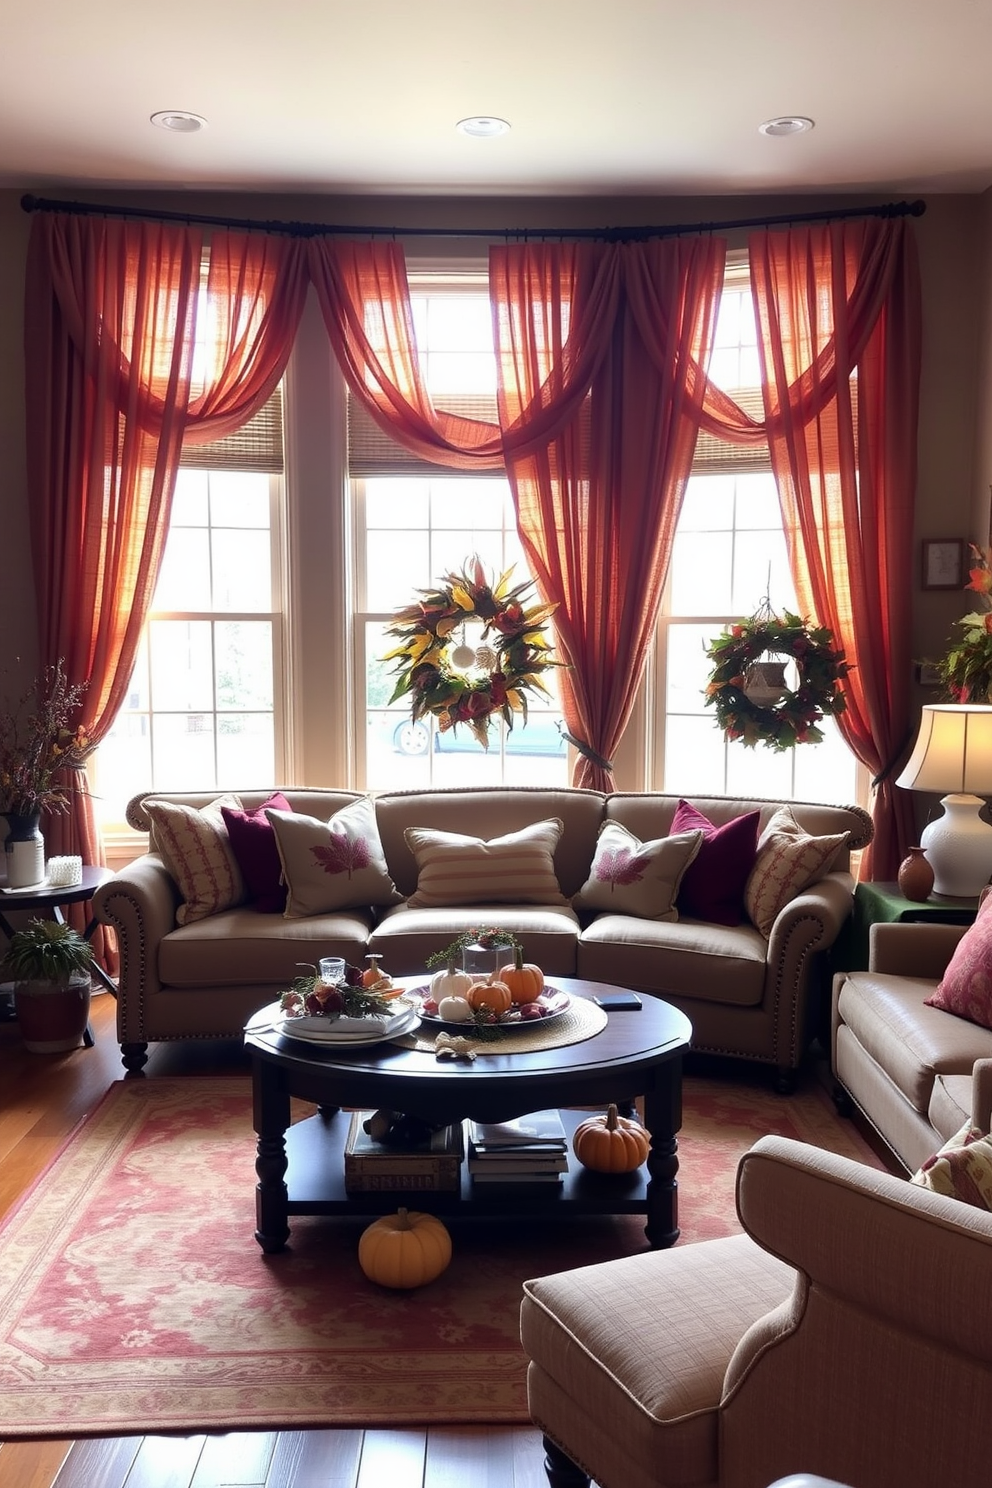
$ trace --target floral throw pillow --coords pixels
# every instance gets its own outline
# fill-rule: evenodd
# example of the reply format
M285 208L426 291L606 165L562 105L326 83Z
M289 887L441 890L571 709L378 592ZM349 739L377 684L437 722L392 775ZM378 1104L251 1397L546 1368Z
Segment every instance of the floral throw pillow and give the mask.
M703 831L695 830L643 842L618 822L608 821L601 826L589 877L572 902L576 908L610 911L614 913L666 921L678 920L676 899L684 874L699 852L703 841Z
M269 808L265 812L274 830L287 891L286 918L299 918L342 909L391 904L401 899L386 865L372 802L366 797L341 809L329 821Z
M780 911L806 888L826 874L850 838L849 832L820 837L810 836L797 822L790 808L782 807L774 813L759 841L756 859L745 888L745 908L750 919L764 937L768 938Z
M966 931L957 945L942 978L934 992L926 1001L928 1005L968 1020L985 1028L992 1029L992 894L981 902L975 922Z
M922 1165L911 1181L915 1184L981 1209L992 1210L992 1137L984 1135L968 1122Z
M183 901L176 910L177 925L185 925L234 907L246 897L244 881L232 848L222 813L224 807L240 810L242 803L236 795L226 793L201 809L188 805L164 801L146 801L146 812L152 824L152 844L161 854L170 873L177 883Z

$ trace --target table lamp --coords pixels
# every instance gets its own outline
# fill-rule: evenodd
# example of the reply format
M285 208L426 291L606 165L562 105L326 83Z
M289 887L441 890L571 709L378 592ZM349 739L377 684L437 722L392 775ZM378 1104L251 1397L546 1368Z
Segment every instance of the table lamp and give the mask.
M992 877L992 827L978 815L985 803L982 797L992 794L992 705L945 704L923 706L918 736L911 757L895 783L902 788L943 793L944 814L926 826L920 840L934 872L934 894L962 898L977 897Z

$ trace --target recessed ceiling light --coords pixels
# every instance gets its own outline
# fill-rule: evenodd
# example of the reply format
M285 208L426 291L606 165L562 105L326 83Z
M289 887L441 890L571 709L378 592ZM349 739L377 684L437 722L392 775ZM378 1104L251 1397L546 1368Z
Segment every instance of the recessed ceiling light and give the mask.
M192 133L200 131L208 125L207 119L195 113L179 110L168 110L154 113L150 118L151 123L159 127L176 133Z
M814 121L809 118L801 116L780 116L765 121L759 125L759 132L767 136L778 137L792 135L810 131L814 126Z
M472 137L485 138L495 137L507 133L510 128L509 122L492 116L471 116L458 121L456 128L461 132Z

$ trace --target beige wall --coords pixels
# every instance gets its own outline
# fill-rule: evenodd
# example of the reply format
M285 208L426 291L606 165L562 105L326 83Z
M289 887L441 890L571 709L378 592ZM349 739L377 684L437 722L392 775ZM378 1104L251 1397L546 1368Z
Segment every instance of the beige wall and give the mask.
M923 284L924 344L919 451L919 477L913 571L903 576L914 597L914 654L919 658L940 655L954 619L964 612L963 596L921 591L918 540L925 537L987 538L992 447L992 195L929 197L925 215L916 221ZM500 230L507 227L592 226L649 223L710 223L804 210L818 211L876 201L882 198L690 198L655 200L508 201L301 197L180 194L75 193L82 199L189 212L221 213L255 218L385 226ZM33 675L36 653L35 612L30 568L23 429L23 360L21 332L25 259L32 218L20 209L21 192L0 192L0 533L4 557L0 587L0 696L21 691ZM411 256L460 251L457 238L411 237L406 245ZM302 484L307 485L306 454L300 451ZM462 239L461 248L480 249L479 239ZM734 230L727 237L739 243L743 233ZM916 688L917 702L929 696Z

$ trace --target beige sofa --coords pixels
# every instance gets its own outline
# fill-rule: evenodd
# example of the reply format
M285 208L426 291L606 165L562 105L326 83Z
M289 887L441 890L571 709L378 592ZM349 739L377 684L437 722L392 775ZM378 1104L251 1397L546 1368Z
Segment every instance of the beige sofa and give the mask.
M931 923L919 924L891 923L871 926L869 970L836 973L832 998L832 1068L843 1097L851 1097L908 1171L915 1171L929 1155L964 1124L972 1104L972 1074L975 1061L992 1058L992 1031L955 1015L924 1005L936 986L967 927Z
M681 1008L693 1023L695 1049L768 1063L786 1083L810 1043L826 990L826 955L851 908L853 887L848 855L871 838L871 819L859 808L790 803L802 829L816 836L851 833L827 873L783 908L766 939L748 920L732 927L683 918L672 922L608 913L580 913L570 904L483 904L443 909L410 908L407 901L417 886L417 864L403 833L409 827L441 829L490 839L553 817L564 824L553 862L561 892L569 902L588 878L600 828L608 820L619 822L643 842L669 835L679 797L656 794L612 794L570 789L469 788L383 794L373 804L389 874L404 900L384 909L358 908L294 919L238 907L178 926L179 892L150 833L149 851L116 875L94 898L96 917L116 931L120 947L118 1033L127 1072L141 1071L149 1041L236 1036L251 1013L288 987L302 964L336 954L355 964L374 952L393 976L418 974L429 957L471 926L496 925L512 931L547 975L607 981L664 998ZM293 811L326 820L360 796L352 792L289 788L284 791ZM782 803L695 797L692 803L717 826L754 809L766 823ZM212 794L144 795L129 803L128 820L137 830L151 830L146 802L157 799L203 807ZM257 809L272 791L240 791L245 809Z
M520 1334L528 1360L528 1399L532 1421L545 1433L549 1480L560 1488L587 1488L591 1476L600 1488L761 1488L797 1470L861 1488L983 1488L989 1481L987 1422L992 1376L992 1214L833 1154L780 1137L764 1137L740 1160L736 1203L745 1234L599 1264L525 1282ZM987 1133L992 1105L992 1064L986 1064L975 1081L974 1121Z

